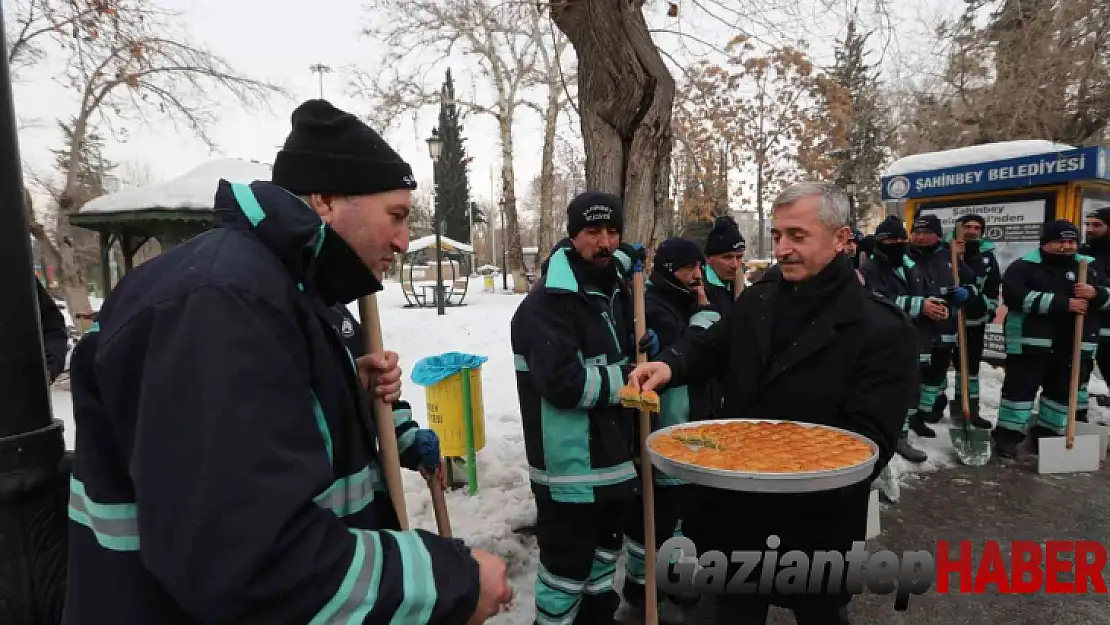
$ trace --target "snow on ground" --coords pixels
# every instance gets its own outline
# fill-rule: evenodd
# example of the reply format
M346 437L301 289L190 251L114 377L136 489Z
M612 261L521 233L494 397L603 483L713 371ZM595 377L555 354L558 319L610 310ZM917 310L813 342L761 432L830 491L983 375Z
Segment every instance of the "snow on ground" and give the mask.
M478 453L479 493L470 498L464 490L447 492L447 502L454 534L472 546L496 552L509 562L511 583L517 598L511 611L493 620L498 625L526 625L532 623L535 573L538 561L534 538L517 535L514 530L534 523L535 509L529 486L515 382L515 371L509 339L509 321L523 296L481 292L481 280L473 279L464 307L448 307L442 319L434 309L405 309L399 284L390 282L378 297L385 348L399 352L405 375L405 397L413 404L414 418L423 425L428 423L423 388L411 382L410 374L417 360L451 350L489 357L482 374L487 446ZM932 440L910 435L929 455L929 460L919 466L895 457L904 485L912 488L913 472L940 470L957 462L946 431L951 422L946 420L935 426L938 436ZM417 474L405 471L406 502L412 526L435 532L436 526L428 490ZM1003 370L983 364L980 377L983 417L996 421ZM72 402L68 390L53 389L54 413L68 423L65 436L68 447L73 448ZM1090 385L1091 394L1108 392L1105 383L1095 376ZM1110 409L1092 406L1093 417L1101 421L1110 417ZM950 372L949 399L956 381ZM357 315L357 304L350 308Z

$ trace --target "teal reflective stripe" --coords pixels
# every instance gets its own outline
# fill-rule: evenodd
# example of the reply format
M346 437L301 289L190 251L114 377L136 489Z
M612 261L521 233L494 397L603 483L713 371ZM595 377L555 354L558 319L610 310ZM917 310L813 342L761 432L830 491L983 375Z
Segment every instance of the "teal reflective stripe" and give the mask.
M609 394L607 404L616 406L621 404L620 395L620 391L624 384L624 376L621 365L615 364L605 366L609 389Z
M924 364L931 364L931 353L919 353L919 363Z
M1044 426L1058 433L1062 433L1066 427L1068 419L1068 406L1045 397L1042 395L1039 399L1039 406L1037 420L1038 425Z
M593 366L584 366L584 378L582 394L579 400L578 405L583 408L588 408L596 406L600 395L601 387L601 375L599 370Z
M1003 398L1000 402L998 414L998 419L997 426L1007 429L1018 431L1024 431L1032 415L1033 401L1014 401Z
M546 472L555 475L578 475L589 474L591 470L590 430L589 417L583 410L563 410L555 407L545 400L541 399L541 430L546 471L544 482L534 475L531 480L551 485L546 479ZM577 493L584 498L579 502L593 502L592 490L587 489L588 494Z
M707 329L720 320L720 314L715 311L699 311L692 316L689 322L689 326L705 329Z
M902 430L903 435L907 434L910 430L910 421L917 413L917 408L912 408L907 411L907 414L903 421Z
M958 342L958 335L954 334L943 334L941 337L942 343L953 343L953 344Z
M978 376L969 376L968 380L969 392L969 399L977 399L979 396L980 385ZM957 399L957 404L959 399L962 395L962 384L957 383L955 386L955 391L954 395Z
M1027 313L1048 314L1052 303L1054 299L1054 293L1035 291L1031 291L1023 298L1022 307L1023 312Z
M1099 331L1099 336L1110 336L1110 328L1100 328Z
M86 333L87 334L96 333L94 332L99 332L100 328L99 324L98 322L94 322L90 327Z
M708 283L722 288L726 288L726 286L721 279L712 268L711 266L705 264L704 268L705 278Z
M549 489L553 500L566 503L591 503L595 501L593 489L597 487L610 486L636 479L637 473L634 465L630 460L615 466L602 469L591 469L581 474L565 474L554 475L547 471L529 466L529 477L533 483L545 486Z
M416 432L418 428L411 428L406 431L397 439L399 452L403 453L411 447L415 441Z
M318 256L323 246L327 231L325 222L321 219L318 229L314 246L313 251L314 256Z
M580 607L582 593L586 584L585 580L574 580L552 574L541 562L538 569L535 586L536 622L541 625L573 625Z
M403 598L390 622L393 625L426 625L430 619L437 599L437 595L433 573L431 557L419 535L410 531L402 532L387 530L388 534L394 538L399 549L402 565Z
M255 197L249 186L241 183L231 183L231 189L241 211L248 219L252 225L256 227L264 220L266 216L265 212Z
M394 410L392 414L395 428L400 426L408 422L412 421L412 412L410 408L399 408Z
M1103 288L1102 290L1107 298L1105 302L1099 307L1099 310L1104 311L1110 310L1110 288Z
M1098 344L1094 342L1081 342L1081 351L1094 352L1098 349Z
M566 248L560 248L550 257L544 285L549 289L571 292L579 292L579 283L570 265Z
M110 550L127 552L139 550L138 506L134 503L119 503L109 504L97 502L88 497L84 484L76 478L71 476L68 509L68 517L75 522L85 526L92 531L97 542L103 547Z
M529 370L528 364L524 356L519 354L514 354L514 362L515 370L519 372L528 372Z
M322 508L327 509L341 517L355 514L363 510L374 500L374 490L384 490L384 483L376 467L368 466L355 473L337 480L327 489L315 497L314 501Z
M660 428L689 422L690 414L689 386L682 386L669 389L660 396Z
M625 569L626 579L640 585L645 583L646 564L645 560L646 556L646 552L643 545L626 536L623 539L622 548L625 555Z
M312 402L317 426L323 438L329 461L329 463L333 461L333 443L326 417L314 391L312 391Z
M901 308L911 317L918 317L923 310L924 302L924 298L920 296L899 296L895 298L895 304Z
M630 271L632 263L631 258L621 250L618 250L613 253L613 257L620 262L622 269L623 273L628 273Z
M1052 303L1054 298L1054 294L1050 293L1045 293L1041 296L1038 308L1038 312L1041 314L1048 314Z
M381 539L377 532L362 530L350 529L356 541L353 557L346 574L335 594L310 622L310 625L334 625L354 623L362 623L374 606L378 595L383 567L382 558Z
M598 595L613 591L613 579L616 568L616 558L611 558L612 552L596 548L592 562L589 577L583 589L584 594L591 595Z
M917 408L919 412L927 413L932 412L934 405L942 387L924 384L923 383L920 387L919 403Z

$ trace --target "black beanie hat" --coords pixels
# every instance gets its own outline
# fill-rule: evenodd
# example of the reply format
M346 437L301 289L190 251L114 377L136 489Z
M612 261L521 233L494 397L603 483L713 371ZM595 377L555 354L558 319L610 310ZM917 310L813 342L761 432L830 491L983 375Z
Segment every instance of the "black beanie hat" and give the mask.
M705 249L705 255L710 256L733 252L743 252L747 248L744 238L740 232L737 222L731 216L721 216L716 218L714 225L707 238Z
M1101 221L1105 224L1110 225L1110 207L1104 207L1095 210L1088 214L1088 217L1092 217L1097 219Z
M934 214L928 214L917 217L913 224L913 231L924 230L934 233L939 237L943 237L943 229L939 218Z
M894 215L889 215L877 228L874 237L877 242L881 242L887 239L907 239L908 235L901 219Z
M1079 241L1079 232L1076 226L1066 219L1058 219L1045 225L1040 238L1040 244L1043 245L1055 241L1070 240Z
M705 260L701 249L692 241L679 237L671 237L661 243L656 252L654 259L654 267L660 269L665 273L671 274L680 269L696 264Z
M275 160L272 173L272 182L297 195L303 196L315 193L352 196L367 195L403 189L415 190L417 186L410 167L376 132L353 115L338 109L325 100L313 99L302 104L291 114L292 129Z
M851 236L850 240L858 244L863 240L864 236L862 232L855 228L852 228Z
M607 224L623 233L623 216L624 210L623 201L615 195L597 191L587 191L577 196L569 203L567 211L567 222L568 234L572 239L585 228Z
M986 226L985 219L981 215L975 214L967 214L959 217L956 221L960 224L964 224L968 222L975 222L979 224L981 229L985 230Z

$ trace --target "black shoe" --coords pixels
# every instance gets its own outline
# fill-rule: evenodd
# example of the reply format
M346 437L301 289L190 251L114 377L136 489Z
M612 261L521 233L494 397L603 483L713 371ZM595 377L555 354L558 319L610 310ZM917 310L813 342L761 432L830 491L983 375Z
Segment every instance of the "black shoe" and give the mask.
M898 439L896 446L896 452L909 462L918 463L924 462L927 458L927 454L911 445L907 436L904 435Z
M1052 430L1042 426L1038 425L1030 429L1028 439L1028 443L1029 452L1034 455L1039 455L1039 439L1047 437L1060 437L1061 435Z
M992 436L995 446L995 451L996 455L1002 458L1017 459L1020 454L1019 446L1025 438L1022 433L1004 428L993 429Z
M921 416L916 416L910 419L910 429L919 436L926 438L935 438L937 433L926 424Z
M1099 406L1106 407L1110 407L1110 395L1098 395L1094 397L1096 402Z
M947 396L942 394L938 396L934 404L932 412L921 414L923 421L933 424L939 423L943 419L944 413L949 405Z
M987 420L978 415L973 415L971 419L971 424L973 427L988 430L993 430L993 425Z

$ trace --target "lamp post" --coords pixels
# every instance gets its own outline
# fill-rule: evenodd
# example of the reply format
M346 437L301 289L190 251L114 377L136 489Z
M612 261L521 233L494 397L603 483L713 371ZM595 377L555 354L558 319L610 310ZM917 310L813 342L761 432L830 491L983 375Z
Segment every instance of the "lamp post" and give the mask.
M320 99L324 99L324 91L323 80L324 74L332 72L332 67L318 63L309 67L311 72L318 74L319 88L319 95Z
M849 201L850 219L852 227L858 229L856 210L855 194L858 186L853 182L849 182L845 186Z
M9 65L6 46L0 44L0 294L0 403L0 564L0 624L23 625L60 622L66 586L68 472L62 422L53 418L30 242ZM4 8L0 5L0 32L4 29Z
M434 290L437 307L437 315L445 315L443 294L441 253L441 234L442 226L440 215L438 196L438 187L434 195L434 222L435 230L436 286ZM438 183L438 165L442 152L443 142L437 129L433 128L431 136L426 140L429 148L429 153L433 163L433 185Z

